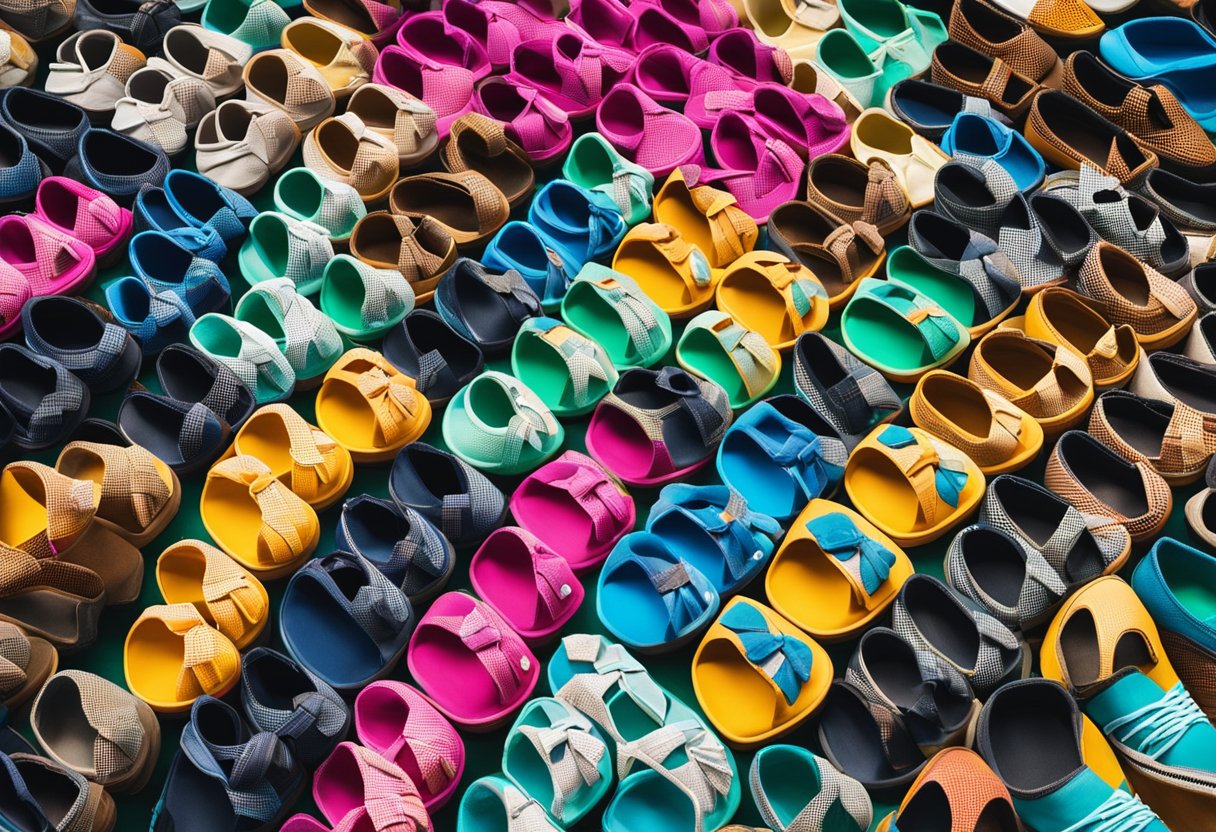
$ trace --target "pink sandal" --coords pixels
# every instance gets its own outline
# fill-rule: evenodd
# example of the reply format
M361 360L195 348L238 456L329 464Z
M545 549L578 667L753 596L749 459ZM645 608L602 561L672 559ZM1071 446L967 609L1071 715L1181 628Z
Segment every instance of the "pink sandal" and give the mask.
M488 605L466 593L450 592L439 597L420 620L410 640L407 655L408 669L418 686L437 709L452 721L470 730L488 731L508 721L530 696L538 681L540 662L506 621Z
M280 832L329 832L328 828L311 816L306 814L301 813L292 816L286 820L280 830Z
M348 741L340 743L316 771L313 782L313 796L317 807L338 832L353 832L365 829L391 829L395 832L427 832L430 828L430 819L414 782L402 769L370 749Z
M486 604L505 619L529 643L543 642L555 636L577 611L584 597L584 590L566 559L546 545L530 532L519 527L509 526L494 530L473 556L469 566L470 581L474 590Z
M96 257L91 247L37 215L10 214L0 218L0 259L15 268L24 275L34 296L77 294L92 281L96 271Z
M618 541L634 527L636 516L634 501L620 483L591 457L574 450L568 450L524 479L511 497L510 510L516 522L566 559L577 574L600 566Z
M76 238L91 248L99 266L106 266L127 253L125 245L133 229L133 216L131 211L120 206L106 194L64 176L51 176L41 181L35 199L35 214L59 230Z
M357 695L354 705L354 718L357 737L361 743L397 765L415 782L427 810L433 812L445 804L453 795L463 776L466 756L463 741L450 723L415 688L397 681L384 680L372 683Z

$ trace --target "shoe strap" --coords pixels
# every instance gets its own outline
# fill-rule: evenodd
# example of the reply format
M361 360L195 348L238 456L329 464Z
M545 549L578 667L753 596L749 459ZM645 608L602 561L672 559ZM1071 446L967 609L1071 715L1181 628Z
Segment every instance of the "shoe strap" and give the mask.
M629 498L620 485L609 476L599 464L588 459L576 463L573 472L564 476L558 474L556 467L544 466L531 476L540 482L569 495L580 507L591 521L593 537L598 542L608 542L616 537L629 517L628 504Z
M258 534L257 560L272 565L289 563L304 551L306 542L304 534L316 520L306 503L277 478L266 464L255 457L239 454L216 463L207 477L223 478L247 487L250 498L259 508L262 521Z
M534 662L520 638L503 620L478 600L465 615L433 616L424 619L424 624L444 630L456 636L469 651L477 658L496 687L500 704L510 703L517 695L532 668Z
M877 434L875 447L897 465L917 495L922 517L928 525L936 524L939 514L952 512L958 507L962 490L968 485L967 459L963 453L935 440L924 432L915 432L900 426L888 425Z
M635 286L629 286L620 282L614 274L588 282L613 308L627 332L631 344L638 355L644 358L651 356L659 345L660 337L660 324L652 302ZM572 286L581 282L576 280Z
M595 733L591 722L582 714L558 700L539 699L536 707L544 713L548 726L521 725L519 731L531 744L549 773L553 789L553 798L549 808L550 815L561 820L567 800L582 791L595 785L603 779L598 766L607 753L607 746Z
M12 541L18 548L39 559L54 558L77 542L86 533L93 521L98 507L94 481L73 479L46 465L30 461L19 461L8 464L6 470L15 475L20 473L38 480L42 492L41 499L32 492L29 496L42 503L45 511L42 528L25 541Z
M608 693L616 687L659 726L666 721L669 710L668 697L650 675L646 668L620 644L608 642L593 634L574 634L562 638L562 646L569 661L592 665L592 671L575 674L556 692L557 697L591 718L619 742L623 737L616 729L605 702Z
M197 546L204 558L204 568L201 589L204 602L219 630L235 642L253 630L260 622L264 622L269 613L269 609L257 585L256 579L229 557L214 547L203 544Z
M600 398L605 386L610 387L616 376L606 355L598 344L560 323L549 321L553 324L546 329L542 318L539 323L526 329L550 347L566 367L569 384L569 398L576 407L583 407L592 404Z
M729 794L734 778L729 756L721 743L699 720L690 719L661 727L637 740L617 745L617 762L618 776L623 778L633 770L636 762L651 769L675 786L688 797L694 808L695 819L693 829L697 832L703 832L705 815L711 812L720 799ZM683 749L687 762L670 769L663 764L678 749Z
M144 529L154 521L171 498L171 487L163 479L150 452L137 445L125 448L102 443L74 442L63 450L60 460L70 453L95 457L102 462L103 472L100 488L100 499L97 509L99 515L121 525Z
M862 532L853 519L841 512L833 512L810 519L805 524L806 530L818 548L827 556L827 560L843 574L850 586L856 602L866 610L873 609L875 603L874 594L888 579L897 561L897 555L881 543Z

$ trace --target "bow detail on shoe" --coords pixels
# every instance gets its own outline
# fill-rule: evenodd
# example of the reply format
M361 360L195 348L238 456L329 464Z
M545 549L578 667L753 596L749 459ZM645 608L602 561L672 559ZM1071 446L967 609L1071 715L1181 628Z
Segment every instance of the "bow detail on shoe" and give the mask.
M877 541L864 534L852 519L840 512L833 512L813 519L805 524L807 530L821 549L833 557L842 570L846 572L852 583L856 600L869 610L872 601L872 595L889 577L897 559L895 554Z
M889 424L877 437L879 442L889 450L891 458L895 460L916 490L927 522L933 522L936 512L932 504L932 494L954 509L959 505L962 490L966 487L969 477L962 459L954 458L943 458L935 445L927 440L922 443L908 428ZM925 488L927 475L932 477L932 492Z
M813 660L811 648L802 640L794 636L772 631L766 618L757 608L746 602L738 602L724 612L718 622L737 635L747 660L769 677L791 705L797 700L803 687L809 679Z

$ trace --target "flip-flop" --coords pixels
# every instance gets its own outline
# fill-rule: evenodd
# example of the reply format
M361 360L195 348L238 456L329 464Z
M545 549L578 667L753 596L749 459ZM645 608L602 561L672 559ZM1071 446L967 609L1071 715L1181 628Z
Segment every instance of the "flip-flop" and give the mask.
M894 601L902 584L914 570L910 559L896 543L862 516L848 507L823 499L813 499L797 517L773 559L765 578L765 595L775 610L817 639L832 642L851 637L882 616Z
M466 751L461 737L443 715L416 689L399 681L383 680L374 682L358 693L354 705L355 730L360 743L397 765L413 779L428 811L437 811L453 796L460 784L466 763Z
M758 333L743 326L726 313L709 309L689 321L676 347L677 362L688 372L718 384L726 390L731 407L736 410L746 408L771 391L779 379L781 367L780 354Z
M628 484L654 486L684 477L709 461L731 420L731 411L726 392L714 383L696 378L677 368L666 367L659 371L632 369L622 374L614 390L599 403L587 428L586 445L590 455Z
M280 632L288 652L295 660L340 692L356 691L392 672L405 652L416 616L406 596L368 561L357 555L338 552L310 561L294 575L284 591L279 613Z
M444 440L453 453L474 467L500 474L516 474L533 469L556 454L564 441L565 431L544 402L529 388L517 379L497 371L486 371L458 392L444 412L442 431Z
M357 346L343 355L328 371L317 395L315 412L318 424L325 433L350 452L356 462L380 462L392 459L402 447L421 437L431 422L431 406L426 397L419 393L413 379L401 373L378 352Z
M708 719L732 747L744 749L759 747L798 728L822 705L833 676L832 661L824 649L778 613L750 599L740 597L730 600L701 642L692 660L692 682L696 697Z
M601 345L617 369L622 370L632 367L650 367L662 360L670 348L673 338L670 317L647 295L633 278L598 264L588 263L567 290L561 305L561 316L570 328Z
M238 455L219 462L208 472L200 497L199 514L205 528L215 544L240 564L264 581L289 576L315 551L320 539L320 527L315 510L273 475L273 471L257 457Z
M443 591L454 569L456 556L452 546L432 524L414 509L400 506L395 502L363 494L347 500L343 505L334 536L335 548L364 557L403 591L414 606L425 603Z
M978 466L965 453L946 444L920 429L887 425L875 429L854 451L847 464L844 477L845 490L857 511L898 545L920 545L932 541L959 524L977 508L984 494L984 477Z
M240 455L254 456L269 468L273 476L317 511L321 511L333 505L346 493L353 479L354 467L350 452L320 430L309 424L288 404L270 404L257 409L239 430L221 460Z
M270 601L264 586L254 575L214 546L199 540L181 540L164 550L156 561L156 581L162 596L168 604L188 603L193 605L208 624L217 629L241 651L260 637L269 619Z
M511 352L511 372L534 391L558 417L572 417L586 414L612 389L618 378L618 373L603 348L592 340L578 333L560 321L546 317L533 317L524 321L515 337Z
M514 521L565 558L576 573L588 571L602 563L615 544L634 527L636 512L633 499L619 482L595 460L577 451L569 450L524 478L512 495L509 508Z
M208 624L192 603L149 606L143 611L126 636L123 652L126 688L159 713L181 713L190 709L200 697L212 695L223 696L239 681L240 659L237 649L227 637Z
M775 349L783 351L792 348L797 338L805 332L821 330L827 322L830 304L826 290L809 269L774 252L754 251L741 257L724 270L715 290L718 308L744 327L757 332Z
M539 678L540 662L505 620L484 603L465 593L449 592L439 597L421 618L410 642L406 661L412 678L436 708L450 720L470 731L488 731L508 721L531 695Z
M718 449L716 464L721 481L745 500L752 510L786 523L797 515L811 499L834 494L842 476L850 444L804 400L792 395L778 395L757 403L739 416L728 429Z
M486 538L469 563L469 577L473 590L529 643L542 643L552 638L577 612L584 598L584 590L567 561L530 532L514 525L497 529Z
M659 308L672 317L686 318L704 310L714 301L713 278L709 261L699 248L681 236L677 228L659 223L642 223L630 229L616 249L612 262L612 269L634 277Z
M720 598L710 579L678 553L672 543L651 532L634 532L621 539L607 559L599 575L596 596L597 615L607 631L627 645L641 652L656 653L672 651L697 638L709 625L720 607Z

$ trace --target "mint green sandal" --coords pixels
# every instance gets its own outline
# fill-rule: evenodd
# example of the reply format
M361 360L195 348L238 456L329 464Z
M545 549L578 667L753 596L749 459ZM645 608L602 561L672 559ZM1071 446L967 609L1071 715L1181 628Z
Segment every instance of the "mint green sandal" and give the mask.
M589 412L615 385L618 375L606 353L600 345L557 320L545 316L525 320L516 336L511 353L512 373L527 385L560 417L578 416Z
M887 93L894 82L886 79L882 69L875 65L867 53L848 30L837 28L827 32L816 46L816 62L829 75L837 81L864 108L882 105Z
M368 213L362 198L353 187L345 183L321 179L316 173L304 166L287 170L278 180L274 189L273 200L278 211L296 220L309 221L325 228L329 233L331 244L346 244L357 221Z
M260 405L286 400L293 394L296 382L295 374L288 360L271 337L253 325L222 314L210 313L198 319L191 327L189 337L194 347L230 369L254 395L255 402Z
M588 190L605 193L615 201L627 225L632 226L650 218L653 198L654 177L651 172L621 156L603 136L593 132L582 135L573 143L562 169L563 177Z
M279 278L256 284L240 298L234 311L234 319L251 325L269 336L286 358L296 376L298 387L305 389L320 382L323 376L344 352L345 346L333 322L297 291L290 278Z
M913 383L930 370L948 365L969 347L971 339L967 328L928 296L912 288L890 281L864 278L845 308L840 321L842 338L847 349L894 381Z
M558 453L564 441L564 430L546 404L521 381L499 371L485 371L456 393L446 408L442 423L442 437L453 454L478 469L501 474L516 474L533 470Z
M590 812L611 789L613 778L612 760L605 741L593 723L568 704L554 698L542 697L527 703L507 735L503 755L502 766L505 776L530 797L546 808L551 816L564 828L575 824Z
M299 220L282 213L268 211L257 215L250 224L247 235L238 252L238 264L242 275L251 285L273 279L287 277L294 283L301 294L312 295L319 291L324 268L334 255L333 246L329 239L329 232L325 227L311 221Z
M412 287L399 270L374 267L346 254L338 254L328 263L323 274L320 298L320 311L332 320L338 332L354 340L363 341L377 339L403 320L415 308L415 295Z
M618 371L633 367L650 367L661 361L672 345L673 338L670 317L651 300L634 280L622 273L596 263L587 263L569 287L561 305L561 315L570 328L602 346Z
M901 246L888 254L887 277L890 282L905 286L927 296L952 317L967 327L974 340L993 328L1016 308L1021 296L1020 284L998 271L999 266L989 267L989 258L965 261L971 265L978 265L983 270L976 277L943 269L909 246Z
M709 310L696 316L689 322L676 347L676 358L681 367L693 374L716 383L726 390L731 407L736 410L749 406L767 394L777 383L781 368L780 355L761 335L742 326L727 314L717 310Z

